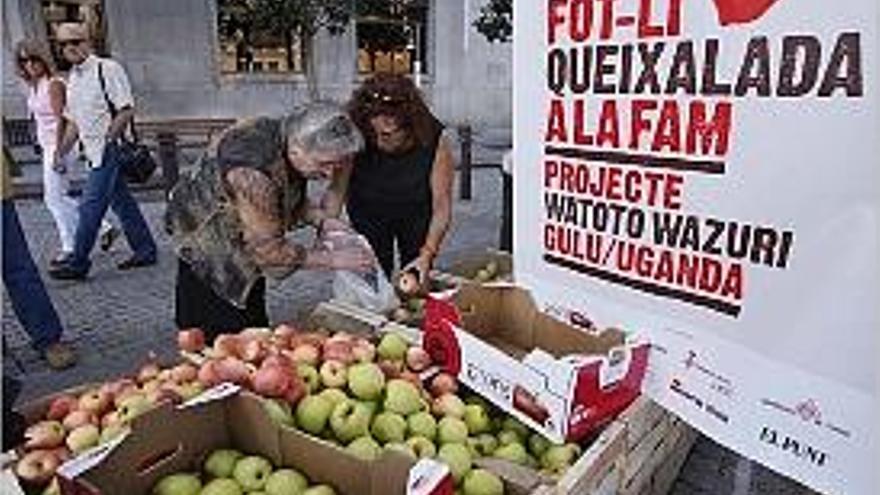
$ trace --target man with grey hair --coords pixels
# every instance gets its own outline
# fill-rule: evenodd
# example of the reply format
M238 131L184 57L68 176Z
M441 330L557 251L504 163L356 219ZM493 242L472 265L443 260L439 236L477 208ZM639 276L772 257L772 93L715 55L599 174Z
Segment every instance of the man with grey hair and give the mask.
M363 147L363 138L342 107L330 102L315 102L279 119L263 117L241 121L221 133L204 154L195 173L183 178L170 193L166 219L179 259L176 293L176 322L179 328L201 327L211 341L219 333L269 325L265 305L265 276L282 279L299 269L340 269L365 270L375 265L375 257L368 251L358 247L335 248L316 243L316 247L308 247L285 238L288 231L309 224L319 231L348 228L337 218L341 213L354 154ZM306 196L307 180L329 179L326 191L318 204L311 204Z

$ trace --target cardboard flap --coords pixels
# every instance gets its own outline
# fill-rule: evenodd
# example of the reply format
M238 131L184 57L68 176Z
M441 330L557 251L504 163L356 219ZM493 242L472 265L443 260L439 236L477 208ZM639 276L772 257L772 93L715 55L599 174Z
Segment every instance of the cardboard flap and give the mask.
M598 334L591 334L574 328L546 314L538 313L533 320L533 334L535 338L535 347L539 347L552 354L557 358L572 355L605 355L613 348L621 345L626 341L623 332L613 329L607 329Z
M491 471L500 477L504 483L505 487L505 493L511 495L530 495L541 485L547 483L552 485L553 481L535 470L527 467L518 465L505 460L492 458L479 458L474 461L476 466Z
M90 469L82 474L82 480L105 491L112 488L112 493L140 493L144 487L150 487L164 476L176 472L189 470L201 454L229 443L225 421L205 421L205 417L225 418L223 400L182 409L176 409L169 403L135 419L132 431L100 465L100 469ZM175 424L175 429L168 429L167 424ZM181 438L184 431L187 439Z
M280 444L279 429L268 415L263 406L262 399L249 392L244 392L224 403L227 407L228 429L231 436L230 444L243 451L249 453L259 452L277 466L282 465L283 457Z
M374 473L382 472L382 475L373 475L371 479L372 493L377 494L406 494L410 470L415 464L414 458L402 453L385 449L379 459L372 463Z
M358 459L344 452L341 448L295 429L286 427L280 427L282 463L288 466L293 466L305 473L313 483L326 483L332 485L340 495L356 495L369 493L370 473L370 463Z

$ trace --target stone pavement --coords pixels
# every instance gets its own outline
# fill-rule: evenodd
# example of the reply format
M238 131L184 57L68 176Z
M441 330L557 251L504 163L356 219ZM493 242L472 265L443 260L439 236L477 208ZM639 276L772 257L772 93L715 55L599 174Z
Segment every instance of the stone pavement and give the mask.
M164 204L154 199L142 203L142 207L156 237L160 250L159 265L126 273L117 271L114 265L129 253L122 238L109 253L96 252L93 257L94 266L87 282L62 282L48 279L44 268L58 246L54 226L43 204L30 199L16 204L34 256L41 268L53 301L66 327L65 339L77 345L80 358L78 366L62 372L51 372L32 350L4 295L2 329L9 347L3 365L4 372L22 375L24 385L22 400L31 399L53 391L131 371L144 361L149 351L170 359L174 355L173 284L176 264L168 240L161 227ZM675 495L769 494L792 495L808 492L790 481L719 446L707 438L700 438L692 451L671 493ZM458 256L496 245L500 213L501 193L499 170L483 169L474 173L474 201L456 201L454 228L438 263L441 267ZM294 319L317 303L331 296L328 274L300 273L279 284L271 284L268 293L269 314L273 321Z

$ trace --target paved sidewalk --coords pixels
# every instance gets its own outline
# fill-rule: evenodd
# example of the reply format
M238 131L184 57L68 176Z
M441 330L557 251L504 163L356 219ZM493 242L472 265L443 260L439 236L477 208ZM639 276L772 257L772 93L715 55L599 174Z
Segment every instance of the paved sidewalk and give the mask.
M4 295L2 326L12 358L3 362L4 372L23 374L24 390L21 400L28 400L53 391L131 371L151 352L170 358L175 354L173 315L173 285L176 263L161 225L164 203L155 200L142 203L142 207L156 237L160 249L159 266L127 272L117 272L114 264L127 256L129 250L121 238L109 253L96 252L93 257L94 265L88 282L61 282L48 279L44 268L57 247L55 230L48 212L40 201L26 200L16 205L34 256L41 268L52 298L67 328L65 338L77 346L81 359L77 367L61 372L51 372L32 350ZM694 447L671 493L675 495L730 495L753 494L793 495L810 492L780 476L745 459L705 438L701 438ZM473 202L456 202L454 228L438 264L442 266L460 255L496 245L500 213L501 193L499 171L483 169L474 172ZM330 276L325 274L299 273L280 284L271 284L268 293L269 314L273 321L294 319L317 303L330 297Z

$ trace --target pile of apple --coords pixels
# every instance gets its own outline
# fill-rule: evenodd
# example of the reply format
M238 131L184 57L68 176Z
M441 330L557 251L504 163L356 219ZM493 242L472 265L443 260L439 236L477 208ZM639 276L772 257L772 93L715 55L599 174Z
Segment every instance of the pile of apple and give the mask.
M133 419L165 401L177 403L195 396L204 389L197 379L198 369L191 364L185 363L164 369L153 361L142 366L136 376L122 378L96 386L79 395L63 394L52 400L44 419L28 427L25 432L25 442L20 448L22 455L15 467L16 474L27 486L42 486L50 481L61 464L70 458L90 448L109 441L126 432Z
M474 468L474 459L482 457L493 457L555 475L563 473L578 457L580 449L574 444L553 445L512 417L506 416L477 395L464 393L460 398L456 378L446 373L432 374L431 357L419 346L410 344L401 334L385 333L376 345L366 338L345 333L303 332L289 325L282 325L273 330L248 330L236 335L222 335L211 348L202 351L208 358L200 367L198 377L206 387L225 381L235 382L263 397L266 410L277 423L292 427L337 444L353 455L365 460L377 459L385 449L393 449L418 458L436 458L448 465L461 492L467 495L503 494L502 481L490 471Z
M194 473L177 473L164 477L153 488L152 495L241 495L245 494L280 495L336 495L334 489L326 484L310 486L307 478L297 470L290 468L275 469L269 460L255 455L246 455L234 449L219 449L208 455L202 465L202 476Z

